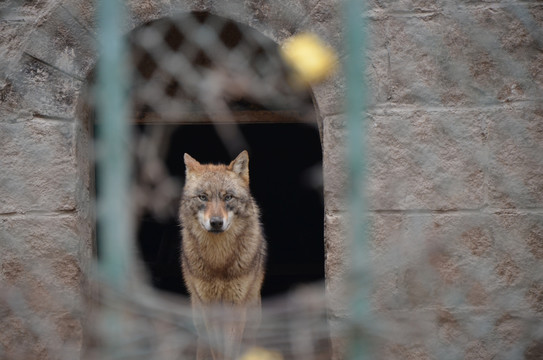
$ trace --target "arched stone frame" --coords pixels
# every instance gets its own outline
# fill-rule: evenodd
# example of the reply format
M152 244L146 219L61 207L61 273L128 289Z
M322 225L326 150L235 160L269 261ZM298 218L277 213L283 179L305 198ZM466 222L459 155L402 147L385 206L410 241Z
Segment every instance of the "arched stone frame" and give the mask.
M70 169L62 202L57 205L58 211L72 210L76 218L78 253L79 266L84 273L88 271L92 258L93 236L93 215L91 211L91 161L88 152L92 137L89 121L83 117L86 112L80 108L85 77L96 63L94 9L89 2L77 1L62 2L51 0L37 14L28 38L17 51L21 56L15 56L12 66L16 74L15 85L5 97L18 108L18 115L50 121L60 121L71 125L68 136L72 142L72 152L62 159ZM248 25L280 44L291 35L304 31L314 31L336 48L340 46L340 20L337 14L330 6L310 1L302 1L298 3L274 4L249 3L247 7L232 8L231 4L223 6L203 1L191 1L169 2L150 1L139 4L133 2L128 4L128 18L125 22L125 33L146 22L180 12L205 11ZM328 295L339 300L331 303L331 316L343 316L345 311L340 291L336 294L346 268L346 255L344 214L345 208L341 199L344 181L343 151L339 137L341 124L343 77L338 73L324 83L313 87L314 101L323 152L324 195L325 207L325 276ZM67 186L72 181L76 186ZM283 17L288 9L288 16Z

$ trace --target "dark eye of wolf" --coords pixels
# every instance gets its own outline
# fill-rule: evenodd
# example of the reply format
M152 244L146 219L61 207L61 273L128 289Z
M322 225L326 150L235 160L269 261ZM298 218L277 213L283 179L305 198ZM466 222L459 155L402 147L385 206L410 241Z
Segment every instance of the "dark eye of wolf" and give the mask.
M224 201L228 201L232 200L233 196L231 194L227 194L226 196L225 194Z
M208 198L205 194L202 194L198 195L198 198L202 201L207 201L208 199Z

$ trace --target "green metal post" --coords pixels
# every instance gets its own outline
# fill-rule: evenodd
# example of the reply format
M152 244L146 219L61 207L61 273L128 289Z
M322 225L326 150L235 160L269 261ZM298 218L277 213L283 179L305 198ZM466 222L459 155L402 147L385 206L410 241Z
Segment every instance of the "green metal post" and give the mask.
M129 146L130 142L127 109L127 68L121 26L124 13L122 3L118 0L100 0L99 5L99 46L98 79L95 91L97 102L97 140L95 145L98 170L98 186L100 193L98 208L100 259L101 274L115 289L122 289L126 281L126 273L128 265L129 245L131 238L131 209L129 199L130 173L130 163Z
M351 314L353 323L349 352L350 358L358 360L371 359L371 349L368 329L370 325L371 312L370 295L371 282L369 268L370 260L365 218L367 213L364 199L366 156L364 149L365 141L365 113L367 88L364 79L366 38L364 12L364 0L345 0L343 4L345 31L345 44L347 54L344 65L347 86L346 101L348 141L347 153L349 169L349 192L347 197L350 201L350 216L352 240L351 276L349 284L353 292L351 302Z
M129 264L132 235L130 198L129 194L131 161L129 151L130 142L127 107L127 66L121 26L124 12L121 0L100 0L98 4L99 44L99 59L95 92L97 120L97 138L95 144L98 173L97 183L100 192L97 204L97 216L99 223L99 267L101 279L105 281L108 288L121 292L126 291L127 277L130 268ZM122 356L125 333L123 323L123 314L115 307L107 302L102 310L100 323L105 349L104 358L115 358Z

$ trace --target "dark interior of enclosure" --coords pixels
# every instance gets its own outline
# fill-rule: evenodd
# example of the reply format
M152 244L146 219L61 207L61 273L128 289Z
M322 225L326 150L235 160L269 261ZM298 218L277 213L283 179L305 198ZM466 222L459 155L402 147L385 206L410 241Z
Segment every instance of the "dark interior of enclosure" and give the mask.
M260 207L269 253L263 297L284 292L300 284L324 279L323 208L321 181L321 149L318 131L315 126L292 123L288 124L252 124L238 125L248 144L250 155L251 190ZM186 294L180 270L180 228L177 216L160 220L147 213L139 223L138 242L142 258L148 269L152 283L156 288L177 293ZM165 161L171 174L183 182L184 174L183 155L186 151L202 163L227 163L232 160L212 125L175 125ZM145 131L145 126L140 126L140 131Z

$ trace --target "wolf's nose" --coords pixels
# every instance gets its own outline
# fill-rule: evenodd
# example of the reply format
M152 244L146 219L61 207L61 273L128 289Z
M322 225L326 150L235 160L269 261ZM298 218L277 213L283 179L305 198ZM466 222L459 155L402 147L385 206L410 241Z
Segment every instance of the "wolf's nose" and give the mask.
M221 231L223 226L223 221L222 217L212 217L210 220L210 225L212 230L215 231Z

